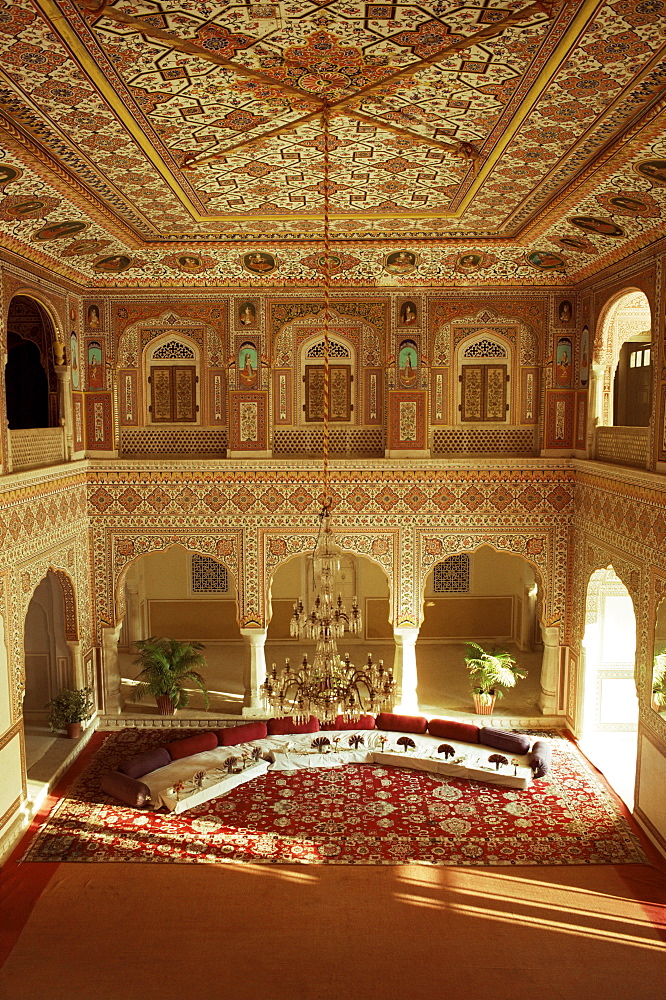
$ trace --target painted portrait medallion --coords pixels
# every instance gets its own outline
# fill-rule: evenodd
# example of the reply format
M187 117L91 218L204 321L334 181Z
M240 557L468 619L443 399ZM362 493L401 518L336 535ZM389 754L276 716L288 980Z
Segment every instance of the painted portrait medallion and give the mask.
M566 266L566 260L561 255L549 250L535 250L527 254L526 260L533 266L541 270L565 270Z
M270 274L277 268L278 264L276 257L269 253L261 251L254 251L243 255L241 260L242 266L248 271L253 274L262 275Z
M639 162L634 165L635 171L641 176L650 180L654 185L661 186L666 186L666 159L648 159Z
M417 255L410 251L394 251L386 256L384 262L384 268L391 273L396 274L405 274L414 270L417 265Z
M23 171L19 168L10 164L0 163L0 188L22 177Z
M251 300L244 300L239 304L237 316L238 324L243 327L250 328L255 327L257 323L257 314L256 303Z
M105 273L119 273L132 267L132 258L124 254L114 254L99 259L94 262L93 267L95 271Z
M415 301L410 299L402 302L399 308L399 320L401 326L409 326L417 324L418 320L418 309Z
M625 236L626 234L624 230L610 219L605 219L587 216L577 216L567 219L571 224L585 231L596 235L607 236L616 238Z
M32 236L34 240L46 242L67 238L80 233L91 227L90 224L82 221L69 220L67 221L53 223L43 227Z

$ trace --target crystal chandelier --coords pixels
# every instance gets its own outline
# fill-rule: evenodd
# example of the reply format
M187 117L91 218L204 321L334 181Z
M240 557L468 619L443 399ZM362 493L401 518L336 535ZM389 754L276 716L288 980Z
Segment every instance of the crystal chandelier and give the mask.
M305 721L313 714L322 722L331 723L341 714L346 721L358 721L360 715L393 708L395 683L391 669L386 669L381 660L375 665L369 653L366 665L358 669L350 662L349 653L342 659L337 648L337 641L347 631L354 635L359 634L362 627L362 616L355 596L348 612L339 593L340 549L335 541L331 524L332 497L330 493L328 460L329 450L329 396L330 382L329 359L330 297L329 172L329 110L325 106L322 118L324 145L324 294L323 425L323 503L320 515L320 527L313 554L313 589L316 596L308 613L301 599L295 603L290 626L291 637L315 640L314 660L311 664L305 654L299 667L293 669L288 658L280 673L274 663L261 691L265 706L281 716L290 713L296 722Z

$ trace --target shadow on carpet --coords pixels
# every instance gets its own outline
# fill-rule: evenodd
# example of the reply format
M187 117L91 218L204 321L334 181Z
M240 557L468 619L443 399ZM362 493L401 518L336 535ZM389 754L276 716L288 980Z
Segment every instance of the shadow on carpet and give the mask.
M570 740L550 735L554 761L550 774L522 792L473 781L378 765L351 765L338 769L271 772L181 815L141 811L118 804L100 791L100 776L126 758L164 742L164 734L129 729L110 735L34 837L23 861L44 862L276 863L384 865L414 863L457 866L614 864L647 862L639 840L613 797Z

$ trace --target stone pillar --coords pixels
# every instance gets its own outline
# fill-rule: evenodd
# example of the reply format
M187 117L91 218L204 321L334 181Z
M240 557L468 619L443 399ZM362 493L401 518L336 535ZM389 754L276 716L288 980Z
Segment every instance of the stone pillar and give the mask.
M54 369L58 382L58 394L60 423L64 430L64 456L66 460L71 460L74 450L73 425L72 400L70 391L71 375L69 365L54 365Z
M117 626L104 628L102 639L102 674L104 689L104 710L107 715L120 714L123 704L120 686L121 679L118 661L118 644L122 623L121 621Z
M541 691L539 698L539 707L544 715L557 715L559 672L559 627L549 627L542 625L541 629L544 647L541 675L540 681Z
M396 681L398 703L395 707L396 711L416 715L419 711L417 691L417 672L415 646L419 631L419 627L394 627L395 655L393 672Z
M243 708L242 715L251 717L262 716L266 714L261 698L260 689L266 678L265 644L267 633L267 628L241 628L240 631L250 650L249 683L245 689L250 699L249 704Z
M80 641L68 641L66 642L70 652L71 670L71 679L72 687L76 689L80 689L86 686L86 680L85 675Z
M126 622L127 628L126 633L127 643L131 647L135 640L143 638L141 621L139 593L138 583L131 584L126 583Z

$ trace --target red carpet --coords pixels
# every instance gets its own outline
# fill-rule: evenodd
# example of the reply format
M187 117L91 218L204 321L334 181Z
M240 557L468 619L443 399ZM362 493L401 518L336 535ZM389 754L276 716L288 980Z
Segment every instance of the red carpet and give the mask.
M127 730L109 737L34 838L23 860L46 862L111 861L225 863L391 864L420 863L439 865L551 865L639 863L647 861L639 842L616 800L569 740L553 737L554 762L551 774L522 792L465 780L453 780L405 769L360 765L324 771L273 772L180 816L139 811L116 804L99 792L99 776L121 759L163 740L159 733Z

